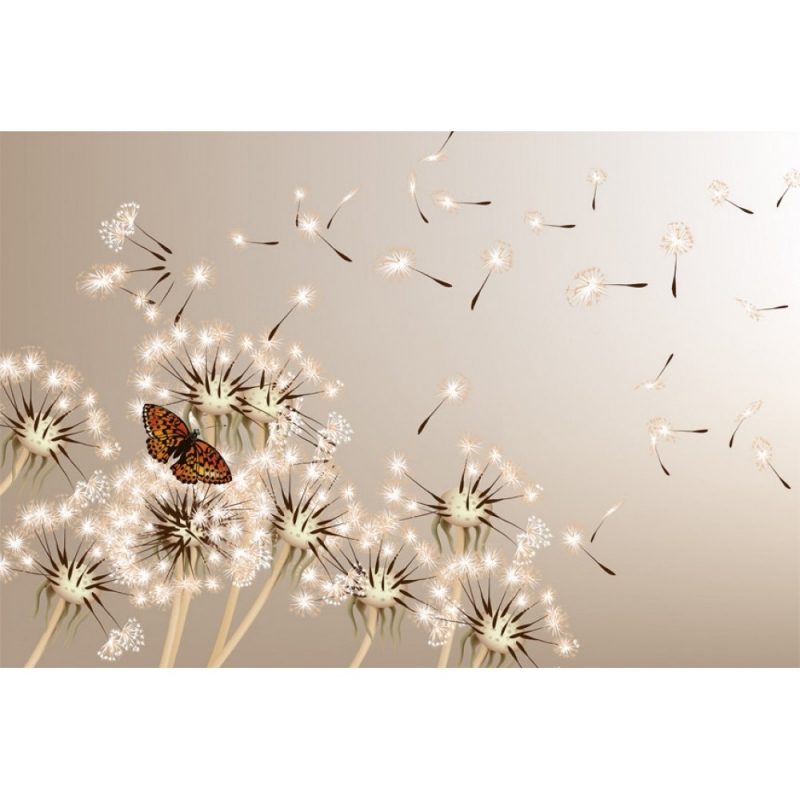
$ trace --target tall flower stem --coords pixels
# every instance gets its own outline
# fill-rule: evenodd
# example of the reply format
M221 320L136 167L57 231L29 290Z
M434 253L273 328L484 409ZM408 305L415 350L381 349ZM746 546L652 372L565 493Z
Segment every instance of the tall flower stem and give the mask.
M471 664L472 668L477 668L481 666L485 659L488 653L488 649L485 645L481 644L475 652Z
M277 558L273 563L272 573L243 620L222 650L210 659L208 666L212 668L218 668L222 666L247 632L263 608L270 596L288 558L291 548L285 541Z
M5 493L19 474L30 456L30 452L27 448L22 447L13 464L9 473L0 484L0 497Z
M442 647L436 668L447 668L449 658L452 648L456 629L454 627L450 635L445 643ZM453 586L453 592L451 600L453 605L458 606L462 598L463 588L462 582L457 577ZM456 537L456 557L458 558L463 555L465 544L465 536L463 528L458 527Z
M64 611L67 602L63 598L59 598L55 608L49 619L47 627L26 663L24 668L32 668L36 667L48 644Z
M232 584L227 600L220 626L211 656L211 660L215 659L223 649L227 639L236 609L240 592L240 587ZM266 425L259 425L257 432L257 448L260 452L266 449L268 434Z
M174 667L181 641L192 597L192 592L188 589L184 589L181 594L180 609L180 614L178 620L174 639L168 665L170 668ZM193 575L195 568L197 555L193 552L190 556L190 567Z
M166 636L159 665L159 668L169 668L171 665L172 652L174 647L181 614L181 609L184 592L182 590L176 598L172 607ZM178 560L175 570L175 579L180 580L183 576L183 565L181 560Z
M378 612L377 608L370 606L368 611L366 625L366 632L359 648L353 660L350 665L350 668L356 668L360 667L374 639L376 631Z

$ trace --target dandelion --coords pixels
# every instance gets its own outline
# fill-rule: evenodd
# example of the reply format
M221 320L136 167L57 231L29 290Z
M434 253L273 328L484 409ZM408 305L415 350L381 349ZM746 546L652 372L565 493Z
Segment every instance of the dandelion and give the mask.
M316 302L316 290L312 285L307 284L299 286L294 289L290 298L290 308L269 333L268 337L268 341L272 341L275 335L282 324L296 308L309 309L313 308Z
M658 442L662 440L671 443L677 441L677 433L684 433L703 434L708 432L708 429L676 429L664 418L659 417L648 420L648 434L650 438L650 444L658 459L660 465L664 473L669 476L671 474L664 465L657 448Z
M574 224L551 224L545 223L543 215L537 211L528 211L525 216L525 223L529 230L536 234L541 234L545 228L554 228L571 229L577 226Z
M742 306L749 318L759 322L762 318L762 314L769 311L787 309L789 306L785 304L772 307L768 307L760 308L749 302L741 298L737 298L737 302Z
M460 405L466 398L469 392L470 387L466 377L459 375L454 378L446 380L440 385L438 395L441 399L439 403L420 425L417 431L418 435L422 433L429 421L439 408L446 403L454 405Z
M784 175L784 181L786 184L786 188L777 202L777 207L780 207L782 201L790 189L800 187L800 170L792 169Z
M46 476L57 466L72 484L64 464L68 461L86 481L85 476L68 452L75 446L93 447L99 457L115 458L119 446L107 437L108 419L104 412L96 406L96 395L90 390L79 393L83 378L72 366L58 362L48 363L44 352L36 348L25 348L20 353L4 354L0 359L0 385L10 406L4 410L0 409L0 427L9 430L0 443L0 469L4 465L10 445L12 453L12 467L0 485L1 497L17 477L31 480L34 492L40 489ZM70 420L70 415L77 411L83 412L79 421ZM35 398L34 381L42 394L41 399ZM88 434L93 443L86 441L84 434Z
M790 485L785 481L775 469L772 464L772 446L768 441L758 436L754 441L752 446L753 452L758 469L764 471L769 467L785 488L791 489Z
M399 281L406 277L412 272L418 273L440 285L447 288L452 288L452 284L446 282L416 268L416 255L413 250L408 249L392 248L388 254L377 261L375 265L376 272L391 281Z
M438 150L421 158L420 161L425 162L437 162L443 160L446 156L443 151L446 146L454 134L454 130L448 133L448 134L444 142Z
M596 199L598 187L606 182L607 178L606 172L598 168L594 168L589 171L587 179L589 183L593 186L592 210L596 210Z
M417 196L416 191L417 185L415 173L412 171L409 176L408 181L409 192L416 206L418 212L423 222L427 224L429 221L422 212Z
M334 219L339 212L339 210L357 194L360 188L361 187L357 187L351 191L343 197L337 205L333 213L325 228L329 230Z
M671 362L674 356L674 352L668 358L662 369L654 379L642 383L636 386L635 390L641 389L656 390L664 388L665 384L660 379L664 372Z
M732 448L735 436L743 422L748 419L761 409L764 401L756 400L748 405L746 409L742 413L738 415L734 421L736 427L735 427L729 442L729 448Z
M673 297L677 297L677 271L678 255L682 255L690 251L694 244L694 238L689 228L682 222L671 222L667 227L667 231L662 237L660 245L665 251L668 256L674 256L674 270L672 286Z
M507 588L499 600L492 600L492 586L490 577L485 590L479 581L474 587L468 578L463 588L469 605L465 608L457 608L457 622L466 626L467 632L461 646L462 660L466 642L470 643L472 653L471 666L475 668L483 666L492 667L497 660L497 666L502 666L510 657L520 668L522 655L535 667L539 666L525 648L535 643L550 645L558 656L565 657L573 655L573 648L565 652L562 642L572 638L564 629L556 639L551 638L567 617L559 607L541 607L542 599L531 602L525 598L519 603L522 592L521 587L510 594Z
M588 306L595 305L606 292L606 287L625 287L638 289L647 287L648 283L606 283L604 274L598 268L590 268L576 274L574 278L575 284L567 287L566 293L569 304L573 306Z
M319 216L313 210L299 214L297 227L304 236L311 241L320 239L342 259L347 262L352 262L352 259L337 249L319 232L320 224Z
M481 257L483 267L487 270L487 274L478 291L471 301L471 308L473 310L489 278L494 273L501 274L511 269L513 262L513 252L510 245L497 239L491 247L482 253Z
M617 574L597 560L583 545L583 540L585 535L585 531L581 526L571 524L564 527L561 533L564 546L571 553L583 552L605 572L614 577Z
M491 205L491 201L470 201L456 200L450 193L445 190L439 190L433 193L433 200L436 205L443 209L452 213L458 213L461 206L467 205L480 206L486 206Z
M250 245L276 246L280 243L277 241L261 241L249 240L241 229L235 229L229 235L231 241L236 248L241 250L245 249Z
M215 273L213 267L202 258L198 263L186 269L184 276L190 288L189 294L185 302L175 316L173 324L177 326L180 321L188 303L196 290L206 288L214 283L215 277Z
M752 215L754 212L736 204L729 199L729 188L723 181L715 180L709 185L708 189L713 205L720 206L726 202L747 214Z

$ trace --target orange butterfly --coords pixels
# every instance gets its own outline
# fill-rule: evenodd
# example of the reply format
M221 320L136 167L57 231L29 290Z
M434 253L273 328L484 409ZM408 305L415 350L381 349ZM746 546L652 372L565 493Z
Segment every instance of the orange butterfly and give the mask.
M172 472L179 481L185 484L195 484L199 481L208 484L221 484L230 482L232 478L230 469L221 455L213 446L199 439L199 430L190 431L186 425L177 415L165 408L152 404L143 404L143 421L148 437L146 444L149 454L160 463L166 463L172 458L176 459L171 468Z

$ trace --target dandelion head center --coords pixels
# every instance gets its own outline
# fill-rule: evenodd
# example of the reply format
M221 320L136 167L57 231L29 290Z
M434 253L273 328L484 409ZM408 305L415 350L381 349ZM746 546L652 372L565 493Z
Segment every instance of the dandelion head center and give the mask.
M478 496L467 489L461 490L455 488L446 492L442 497L446 509L440 515L444 521L461 528L477 527L481 525L480 517L485 508L492 508L488 505L478 508L480 500Z
M391 588L398 582L392 572L386 572L382 567L372 572L371 580L364 581L363 588L364 595L359 597L359 601L370 607L379 609L395 607L397 600L402 598L399 588Z
M234 410L236 391L230 382L221 377L209 378L206 383L194 386L195 399L193 404L201 413L216 416L231 414Z
M517 626L511 622L511 614L499 615L495 621L492 615L485 614L482 619L480 625L475 631L475 635L479 642L491 651L505 655L515 648L516 643L515 636L517 632Z
M67 602L76 605L81 605L92 599L90 590L84 585L84 578L88 569L88 565L76 566L72 564L61 565L58 570L58 576L51 580L51 585L56 594Z
M275 527L281 538L292 547L305 551L310 550L312 546L316 547L320 537L319 529L312 518L315 511L310 509L305 512L293 511L287 507L283 513L282 517Z
M18 429L17 434L19 442L32 454L44 457L52 456L59 446L61 430L51 417L34 418L26 417L24 423Z

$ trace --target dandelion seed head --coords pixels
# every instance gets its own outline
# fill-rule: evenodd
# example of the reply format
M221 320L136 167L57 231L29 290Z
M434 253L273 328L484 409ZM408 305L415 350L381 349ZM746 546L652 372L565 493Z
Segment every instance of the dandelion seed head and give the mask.
M319 230L321 225L319 216L315 212L308 211L300 213L298 220L298 229L310 240L314 240L320 235Z
M662 237L660 246L664 249L669 256L678 255L682 255L691 250L694 244L694 238L688 226L681 222L670 222L665 233Z
M376 272L391 281L399 281L411 274L415 267L416 261L416 256L413 250L396 248L391 250L387 255L380 258L375 265Z
M526 213L525 218L525 223L529 230L536 234L539 234L543 232L545 224L543 215L537 211L531 211Z
M452 213L459 213L459 204L450 193L445 190L439 190L433 193L433 201L436 205L445 210Z
M438 390L438 396L449 403L456 405L464 401L469 393L470 388L469 383L464 376L459 375L453 378L443 381Z
M743 307L747 316L755 321L758 321L762 319L762 312L753 304L743 299L737 298L737 302Z
M784 179L785 182L789 188L796 188L800 187L800 170L796 169L791 169L785 174Z
M713 205L722 205L727 201L729 194L729 188L723 181L715 180L709 185L708 189Z
M603 170L598 168L594 168L589 171L587 179L589 182L595 186L599 186L606 182L607 178L607 173Z
M756 462L756 466L761 470L765 470L769 465L772 459L772 446L765 438L757 437L754 441L752 447L753 454Z
M190 287L194 289L200 289L205 288L213 284L215 277L215 273L213 268L210 263L201 259L198 263L187 268L184 274L186 280Z
M481 256L483 267L491 273L503 273L511 269L513 262L513 252L510 245L497 239L490 248L483 252Z
M599 302L600 298L606 294L604 274L598 268L590 268L575 274L574 283L567 288L567 299L571 306L592 306Z
M763 400L756 400L748 405L746 409L742 413L738 415L734 421L735 423L739 423L750 417L759 411L763 404Z

